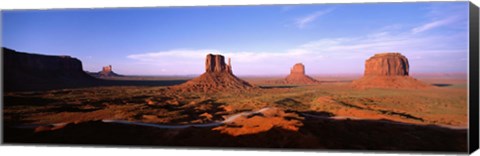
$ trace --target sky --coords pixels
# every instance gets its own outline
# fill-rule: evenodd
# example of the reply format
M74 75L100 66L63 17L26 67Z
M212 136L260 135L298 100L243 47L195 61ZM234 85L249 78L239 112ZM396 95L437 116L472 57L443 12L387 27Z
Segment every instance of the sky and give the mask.
M377 53L388 52L400 52L409 59L411 73L466 73L468 66L468 2L422 2L418 3L388 3L342 4L230 6L189 7L122 8L33 10L2 10L2 46L19 51L51 55L69 55L82 60L84 71L101 71L102 66L111 65L116 73L128 75L197 75L204 72L205 56L210 53L221 54L232 59L233 72L237 75L287 75L294 64L300 62L305 65L307 74L356 74L363 73L365 60Z

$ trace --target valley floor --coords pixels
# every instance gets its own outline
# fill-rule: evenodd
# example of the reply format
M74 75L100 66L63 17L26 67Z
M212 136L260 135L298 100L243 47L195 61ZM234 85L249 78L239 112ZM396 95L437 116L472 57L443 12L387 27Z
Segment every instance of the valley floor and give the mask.
M84 88L29 92L8 92L4 94L3 118L5 143L99 144L104 145L175 146L232 147L310 149L385 150L433 151L467 152L468 113L466 80L456 79L444 79L426 78L421 80L434 86L423 89L359 89L350 87L348 78L316 78L322 82L317 85L286 85L270 84L270 79L258 78L244 78L258 87L249 91L201 92L177 92L166 86L117 86ZM116 122L104 122L108 120L153 124L170 126L221 123L217 125L202 127L188 126L180 128L159 128L134 124L124 124ZM272 108L272 111L251 113L265 108ZM230 117L241 114L241 117L225 122Z

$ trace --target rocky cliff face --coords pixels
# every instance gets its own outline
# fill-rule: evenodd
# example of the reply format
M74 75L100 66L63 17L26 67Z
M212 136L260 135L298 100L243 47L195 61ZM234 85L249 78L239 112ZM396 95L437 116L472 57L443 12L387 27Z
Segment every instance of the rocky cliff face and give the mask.
M305 75L305 67L302 63L298 63L294 65L291 69L290 75Z
M250 89L254 87L247 82L238 78L233 74L230 59L229 60L228 64L225 63L224 56L218 55L209 54L206 56L205 67L205 73L204 73L198 77L191 80L183 84L172 87L184 91L203 91L207 92L209 91L230 90L241 90Z
M13 50L7 48L3 48L4 58L4 65L6 70L15 69L15 70L30 71L53 72L82 71L82 65L81 61L75 58L68 56L52 56L33 54L17 52Z
M4 82L6 91L40 90L47 89L52 89L68 87L72 87L89 84L96 80L83 71L81 61L75 58L68 56L51 56L19 52L6 48L2 48L3 54Z
M409 76L409 63L406 57L399 53L381 53L375 55L368 59L365 63L365 68L364 75L361 79L357 80L352 83L354 87L363 88L423 88L429 86Z
M365 66L365 70L364 75L367 76L408 76L409 74L409 63L407 58L399 53L380 53L382 54L377 54L367 60L366 61Z
M310 77L305 74L305 66L301 63L296 63L291 69L291 70L290 74L286 77L283 83L290 84L316 84L320 82Z
M225 56L219 55L208 54L206 57L206 62L205 60L206 66L206 72L211 72L220 73L224 72L231 73L230 57L229 59L229 63L227 64L225 64L224 57Z

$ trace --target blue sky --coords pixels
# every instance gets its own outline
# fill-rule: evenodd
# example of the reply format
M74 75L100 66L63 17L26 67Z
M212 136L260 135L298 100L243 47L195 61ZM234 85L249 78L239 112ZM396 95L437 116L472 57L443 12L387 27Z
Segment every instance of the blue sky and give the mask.
M139 75L176 75L201 74L204 70L205 55L209 53L219 53L231 58L234 72L238 75L279 75L288 74L291 66L298 62L305 63L307 74L336 74L363 73L364 61L376 53L385 52L399 52L409 58L412 73L435 72L433 73L466 72L468 60L468 2L424 2L420 3L393 3L286 5L189 7L131 8L47 10L20 10L2 11L2 46L21 51L55 55L70 55L83 61L84 71L100 71L102 66L111 65L116 73Z

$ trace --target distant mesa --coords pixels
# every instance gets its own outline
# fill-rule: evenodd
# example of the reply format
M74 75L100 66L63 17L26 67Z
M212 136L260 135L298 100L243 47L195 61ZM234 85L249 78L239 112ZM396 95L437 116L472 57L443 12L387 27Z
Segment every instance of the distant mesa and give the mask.
M68 56L53 56L18 52L14 50L6 48L2 48L3 52L4 63L3 61L5 91L25 91L36 90L55 89L91 85L98 80L83 71L82 67L82 63L79 59Z
M225 63L224 56L218 55L209 54L206 56L205 67L206 71L201 75L187 82L177 86L172 87L178 89L185 91L208 91L231 90L244 90L253 88L253 86L247 82L237 77L233 74L232 69L230 58L228 60L228 64Z
M301 63L296 63L291 69L291 71L289 75L285 78L284 83L289 84L319 84L320 82L310 77L305 74L305 66Z
M112 66L110 65L106 66L105 65L102 69L102 71L95 73L90 73L90 75L101 78L116 77L123 77L123 75L120 75L114 72L113 73Z
M428 87L428 85L413 78L409 76L409 63L406 57L399 53L381 53L377 54L365 61L365 67L364 76L360 79L353 82L353 86L361 88L421 88Z

